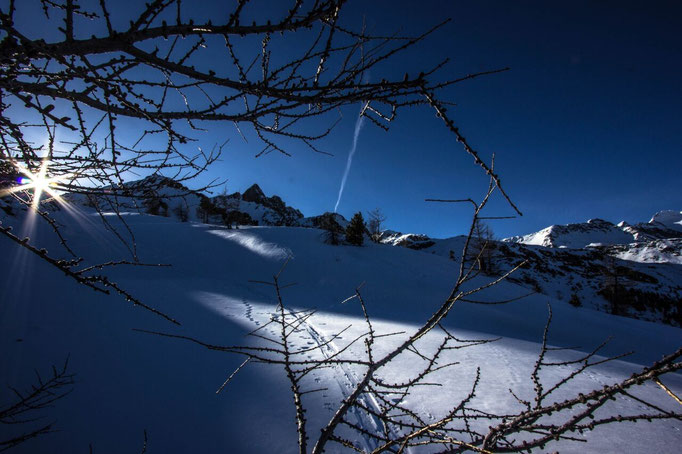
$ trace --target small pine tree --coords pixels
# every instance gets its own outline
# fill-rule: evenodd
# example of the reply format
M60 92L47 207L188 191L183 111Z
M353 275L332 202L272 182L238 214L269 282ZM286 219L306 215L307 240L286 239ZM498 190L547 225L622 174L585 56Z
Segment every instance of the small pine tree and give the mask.
M363 217L361 212L357 212L352 218L349 225L346 229L346 241L353 245L361 246L364 241L364 233L366 228Z

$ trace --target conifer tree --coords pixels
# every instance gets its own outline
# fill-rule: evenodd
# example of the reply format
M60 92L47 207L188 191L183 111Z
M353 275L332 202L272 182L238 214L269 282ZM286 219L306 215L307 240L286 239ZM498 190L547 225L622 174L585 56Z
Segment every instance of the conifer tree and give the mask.
M364 233L366 228L363 217L361 212L357 212L353 217L350 222L350 223L346 229L346 241L353 245L361 246L364 241Z

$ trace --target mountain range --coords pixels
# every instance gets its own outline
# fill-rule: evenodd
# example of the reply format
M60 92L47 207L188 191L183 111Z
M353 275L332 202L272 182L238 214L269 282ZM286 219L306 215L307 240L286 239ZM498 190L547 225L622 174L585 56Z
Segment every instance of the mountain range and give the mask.
M488 238L488 248L494 268L485 272L500 275L522 263L521 267L509 276L509 280L525 287L531 292L547 295L558 300L618 315L682 326L682 211L660 211L648 221L632 225L625 222L616 224L600 219L565 225L553 225L534 233L497 240ZM242 193L222 194L211 197L191 190L171 179L157 175L125 185L130 197L119 197L118 201L124 211L128 209L190 221L225 225L229 228L244 226L278 226L320 228L323 217L331 215L343 229L349 223L341 214L329 213L305 218L299 210L288 205L278 195L266 196L258 184L254 184ZM460 259L466 236L438 239L422 234L384 230L377 240L382 244L412 249L445 257L456 261ZM71 196L85 205L93 203L80 196ZM139 203L139 194L147 198Z

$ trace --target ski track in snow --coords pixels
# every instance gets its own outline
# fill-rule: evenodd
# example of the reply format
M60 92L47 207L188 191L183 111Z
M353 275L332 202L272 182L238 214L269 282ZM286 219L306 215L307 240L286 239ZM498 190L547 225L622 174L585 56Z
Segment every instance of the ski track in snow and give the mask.
M297 320L300 324L297 329L300 345L294 343L294 347L301 349L309 349L313 346L317 346L315 350L310 350L307 355L309 359L313 359L312 353L317 349L327 360L335 356L339 351L338 347L331 341L321 329L310 322L310 318L304 320L304 315L296 310L286 309L289 315ZM344 399L348 397L358 385L360 379L348 365L340 364L334 364L330 370L334 371L333 378L340 392ZM245 299L242 299L243 311L242 317L251 324L262 327L262 319L270 320L272 312L258 308ZM374 433L380 432L380 422L370 415L355 407L351 407L350 412L354 419L354 423L367 432ZM374 396L365 394L360 396L358 400L362 405L372 409L378 413L381 412L381 407ZM370 451L379 446L370 437L360 432L362 442L365 450ZM330 402L325 402L325 407L333 412L336 408ZM276 338L279 334L277 330L271 328L266 330ZM313 379L317 384L321 380L318 376Z
M322 334L322 330L307 320L302 322L300 315L288 309L290 315L296 318L301 324L299 329L303 329L308 336L317 345L318 349L326 359L330 359L340 351L332 340L331 342ZM333 376L344 398L349 396L355 389L360 381L360 379L347 364L336 364L332 366L338 373ZM367 414L355 407L351 407L351 411L356 420L355 423L360 427L370 433L377 433L379 430L379 424L372 415ZM374 397L370 394L365 394L358 397L358 401L364 406L369 408L373 408L377 413L381 413L381 407ZM362 436L366 449L370 451L379 446L369 436L362 434Z
M271 308L257 303L252 303L245 299L235 300L231 299L227 301L218 295L207 293L203 293L202 301L207 302L207 298L212 301L208 306L228 317L249 327L262 327L272 320L273 312ZM329 359L340 352L338 348L320 328L304 318L308 311L300 312L295 309L286 309L289 316L293 317L300 323L296 330L298 338L293 341L293 347L299 350L309 350L306 355L309 359L313 359L313 353L318 350L325 359ZM332 377L344 399L350 395L357 386L360 380L354 371L347 365L332 364L330 370L334 371ZM370 415L355 407L351 407L349 414L354 417L352 422L367 432L376 433L380 431L380 422ZM363 395L357 399L361 404L378 412L382 411L380 405L373 396ZM364 449L370 451L377 447L375 442L368 436L361 433L360 441L364 444ZM280 331L276 328L269 326L264 331L274 338L280 337ZM335 411L337 407L330 401L324 403L324 407L331 411ZM315 383L319 383L323 380L313 372L312 376ZM326 393L322 397L329 397Z

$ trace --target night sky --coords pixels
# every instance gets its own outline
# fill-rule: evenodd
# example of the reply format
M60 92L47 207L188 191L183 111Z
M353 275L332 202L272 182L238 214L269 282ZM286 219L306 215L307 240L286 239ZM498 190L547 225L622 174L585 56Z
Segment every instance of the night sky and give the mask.
M678 2L573 1L569 2L525 1L350 1L342 15L342 24L358 29L365 20L369 32L418 34L449 16L453 21L415 48L397 57L391 65L369 75L373 79L401 77L406 71L414 73L447 57L452 61L435 77L443 80L489 69L509 67L511 71L457 84L440 96L458 104L449 111L468 140L486 158L496 153L496 168L507 191L525 215L517 219L493 221L490 225L498 237L529 233L549 225L583 221L596 217L612 221L645 222L657 211L665 209L682 210L682 32L682 5ZM354 212L380 207L387 217L387 228L444 237L464 233L470 207L425 203L424 198L480 198L487 186L487 179L428 107L401 112L388 133L367 123L362 130L339 211L349 219ZM289 148L293 158L274 153L258 158L253 157L262 147L253 140L244 143L231 124L216 124L200 138L204 146L230 138L221 161L197 182L197 186L214 178L225 179L227 192L242 191L256 181L268 195L277 194L308 216L333 210L351 142L359 105L344 109L342 122L320 146L334 157L314 153L300 144ZM506 216L514 213L499 197L489 207L488 215ZM196 1L201 14L216 15L220 10ZM254 2L254 15L270 2Z

